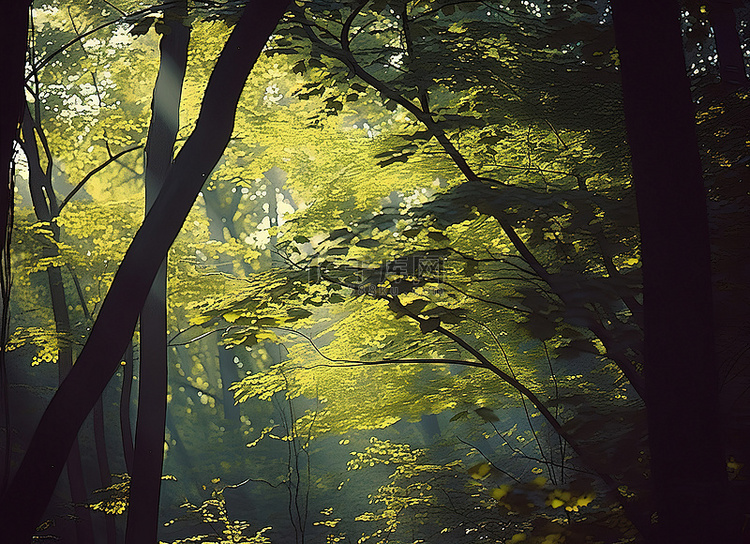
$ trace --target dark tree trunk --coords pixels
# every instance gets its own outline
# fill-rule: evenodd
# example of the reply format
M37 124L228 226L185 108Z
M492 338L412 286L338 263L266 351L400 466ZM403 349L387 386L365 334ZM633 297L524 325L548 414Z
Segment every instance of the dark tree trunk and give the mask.
M50 402L39 423L17 473L0 501L0 523L5 541L12 544L27 544L46 508L78 430L118 367L120 359L131 338L141 309L161 263L180 229L205 181L220 158L232 134L236 107L248 75L270 35L287 9L287 1L250 0L227 42L209 80L196 126L169 170L164 186L129 248L117 272L87 341L71 371Z
M735 86L747 85L748 81L740 40L738 32L733 0L709 0L709 18L714 34L719 63L721 79L723 83Z
M239 405L235 403L234 396L234 392L228 388L235 382L239 381L239 376L237 366L234 361L234 356L232 351L217 343L217 352L222 383L222 400L224 420L233 428L239 424L240 420L240 410Z
M51 236L57 242L60 238L60 229L51 223L58 213L58 205L51 179L51 158L47 157L49 164L47 171L42 168L35 135L35 123L28 108L24 116L22 129L23 137L22 147L27 158L29 170L29 189L37 219L48 224ZM67 300L61 270L58 266L48 266L47 271L50 298L58 341L58 353L57 364L60 384L64 380L73 365L70 323ZM74 507L76 539L81 544L94 544L94 537L91 513L84 505L88 499L79 445L77 438L73 443L66 465L71 498ZM44 257L56 257L58 253L56 245L44 248ZM37 125L37 133L41 130Z
M93 524L90 509L84 506L88 499L88 495L86 487L79 443L76 437L73 443L66 465L71 497L74 507L77 544L94 544ZM73 365L73 359L72 346L70 342L70 326L66 295L64 289L61 271L59 267L50 267L47 271L54 315L59 344L57 364L60 384L63 382Z
M9 214L13 204L13 186L10 166L13 154L13 144L16 139L25 102L24 95L24 71L27 40L29 8L31 4L31 0L15 0L4 6L2 21L0 25L0 73L2 77L4 89L0 99L0 176L0 236L4 242L7 230ZM3 243L0 247L6 247Z
M93 418L95 445L98 463L101 487L106 488L112 485L112 481L105 437L105 430L104 407L101 397L95 404ZM107 544L116 544L116 524L114 515L105 513L105 520L106 540Z
M132 432L131 409L131 394L134 375L134 368L133 345L132 340L127 346L126 350L123 356L124 367L119 409L121 436L126 471L131 475L133 468L134 448Z
M627 131L631 154L641 233L644 292L645 369L652 479L658 520L651 540L656 543L737 542L738 522L729 505L724 455L721 443L718 404L718 373L714 358L710 258L705 191L694 123L694 113L684 61L678 3L673 0L614 0L612 6L621 70Z
M0 27L0 74L4 88L0 96L0 268L0 288L2 300L2 308L0 312L0 386L2 425L5 430L2 466L2 477L0 481L0 492L4 491L10 479L11 439L11 422L8 381L5 354L5 344L7 340L8 307L10 295L10 258L9 254L13 211L14 185L12 167L13 147L16 140L24 106L24 70L27 39L30 0L17 0L4 6Z
M140 369L134 457L126 533L126 544L157 543L160 488L163 462L168 370L167 363L167 274L165 257L160 266L141 312L140 323ZM164 16L168 31L162 35L160 46L160 66L153 93L152 114L145 151L145 195L147 212L151 209L162 187L173 158L175 141L179 127L179 114L182 86L186 69L190 31L184 23L187 16L187 2L182 2L165 11Z

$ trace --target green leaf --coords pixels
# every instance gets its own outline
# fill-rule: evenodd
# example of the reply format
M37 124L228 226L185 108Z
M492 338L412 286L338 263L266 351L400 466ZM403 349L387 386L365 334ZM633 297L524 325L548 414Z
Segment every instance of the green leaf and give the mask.
M479 480L486 478L489 474L491 470L491 464L484 462L475 465L469 468L468 471L469 475L473 478Z
M417 228L410 228L412 229L407 229L402 232L401 234L406 237L409 238L413 238L417 236L418 236L421 231L421 229Z
M130 30L130 34L135 36L147 34L151 27L157 20L153 17L144 17L144 18L136 22Z
M535 337L540 340L547 340L556 335L556 323L541 314L532 314L526 322L522 323L523 327L531 333Z
M236 322L238 318L242 316L242 313L233 311L231 312L226 313L222 316L226 321L230 322Z
M302 308L292 308L287 311L287 316L297 319L301 319L306 318L312 315L312 312L309 311Z
M440 325L440 318L434 317L422 321L421 320L419 324L421 332L426 334L427 333L435 331Z
M381 167L388 166L395 163L400 162L406 163L408 160L410 155L414 153L407 152L402 154L398 155L391 156L390 158L380 161L377 164Z
M429 303L429 301L421 299L419 299L409 303L404 306L410 312L414 314L418 314L422 312L422 311Z
M329 239L332 240L343 237L349 234L350 232L351 231L347 228L342 228L331 231L329 235Z
M372 239L362 239L355 244L357 247L370 248L378 247L380 244L380 242L376 240Z
M464 266L463 273L463 274L467 276L471 276L475 275L478 271L478 263L475 261L467 261Z
M499 421L499 417L495 415L491 409L485 407L481 407L474 410L484 421L489 422Z
M469 414L468 410L464 410L456 414L452 417L451 417L449 421L452 422L462 420L468 418Z
M335 294L330 295L328 299L329 303L338 303L343 302L347 299L345 297L337 293L333 293Z

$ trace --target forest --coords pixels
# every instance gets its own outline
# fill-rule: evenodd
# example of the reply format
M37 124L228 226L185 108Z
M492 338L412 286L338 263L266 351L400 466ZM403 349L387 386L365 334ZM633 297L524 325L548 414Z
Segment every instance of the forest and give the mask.
M0 539L3 543L150 544L502 544L750 543L750 210L750 2L737 0L154 0L8 0L0 20L0 163Z

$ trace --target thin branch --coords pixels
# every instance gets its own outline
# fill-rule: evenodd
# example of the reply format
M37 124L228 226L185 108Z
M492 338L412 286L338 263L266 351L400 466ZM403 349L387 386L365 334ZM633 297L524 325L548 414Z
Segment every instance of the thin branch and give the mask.
M256 482L263 483L273 488L276 488L287 483L285 479L275 485L266 480L257 478L247 478L242 484L238 484L238 486L248 482Z
M493 463L491 459L486 455L476 446L464 440L459 437L456 437L460 442L466 445L475 450L494 468L501 473L507 476L518 483L522 483L520 479L507 472Z
M390 359L383 359L372 361L367 361L347 359L338 359L332 358L326 355L320 350L311 337L297 330L284 327L270 327L270 328L287 331L302 337L310 344L319 356L332 363L345 363L334 365L316 365L299 367L306 370L324 366L332 367L361 366L391 364L452 364L482 368L482 364L478 362L458 359L418 358Z
M547 465L550 475L552 481L555 482L555 473L550 461L546 457L537 433L531 420L531 416L527 407L526 400L522 394L521 396L521 400L528 424L536 443L544 464ZM509 370L511 376L515 379L517 379L514 371L512 367L508 356L502 344L492 330L485 324L481 324L489 331L499 348ZM555 419L558 417L556 412Z
M124 150L107 159L107 160L89 172L73 189L64 199L58 209L58 214L63 208L84 185L88 181L96 174L127 153L143 148L143 146L139 145Z
M558 131L547 118L545 121L550 128L552 130L558 141L563 147L566 151L569 147L562 139Z
M123 16L127 16L127 14L119 8L107 0L102 0L103 2L111 7L121 14Z
M84 315L84 319L88 322L92 321L92 316L88 309L86 300L78 277L75 273L73 269L70 264L66 264L66 268L67 268L71 276L82 307L82 310Z
M111 25L123 22L128 22L142 15L153 13L158 13L166 7L179 3L181 0L169 1L137 11L127 15L103 23L81 34L67 42L51 53L37 64L33 66L33 68L27 79L51 62L55 57L81 40Z
M559 418L560 405L559 400L559 391L557 378L553 368L551 359L548 350L546 341L542 341L549 368L551 377L553 381L555 393L555 401L556 405L555 410L555 417ZM558 435L561 463L561 469L560 473L561 479L561 483L564 483L564 473L565 465L564 467L565 455L565 444Z
M449 338L472 355L480 362L480 366L491 371L518 391L530 401L558 434L568 443L581 460L585 462L588 466L594 468L596 464L587 453L577 442L562 426L537 396L523 384L513 377L501 370L487 359L483 354L458 335L439 325L432 330ZM398 306L400 311L420 323L427 321L405 308L396 297L386 296L386 298ZM596 471L600 478L610 487L614 489L616 484L610 475Z
M489 304L497 306L512 311L521 313L532 314L532 311L517 307L510 306L490 299L488 299L471 294L449 282L443 279L438 283L447 285L453 289L466 296L472 299Z

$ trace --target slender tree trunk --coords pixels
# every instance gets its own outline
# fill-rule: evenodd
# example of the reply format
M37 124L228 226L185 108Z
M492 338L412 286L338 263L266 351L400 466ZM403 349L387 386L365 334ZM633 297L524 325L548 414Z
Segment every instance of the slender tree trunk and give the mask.
M170 411L168 408L165 422L166 427L169 431L172 440L176 443L170 446L170 450L175 450L177 458L178 457L182 459L178 462L182 467L191 470L196 466L189 452L186 447L181 435L174 420L171 415ZM192 485L197 489L198 485L194 484Z
M55 241L60 241L60 229L53 224L54 220L59 214L59 208L51 177L51 157L47 157L50 164L46 172L42 167L34 133L42 129L32 119L31 111L27 108L24 117L22 129L24 137L22 144L29 166L29 188L33 203L34 210L38 220L49 223L51 235ZM60 384L73 366L73 352L70 336L71 331L67 297L64 286L61 267L51 266L47 268L50 297L58 341L58 358L57 362ZM85 506L88 496L78 439L73 444L66 466L71 498L76 519L75 526L77 542L93 544L95 539L91 511ZM102 480L102 487L110 484L110 478L105 446L99 447L99 443L104 443L103 425L94 427L94 432L99 466L106 471L107 477ZM45 256L54 257L58 255L57 247L45 248ZM81 302L85 316L90 318L85 301L81 295Z
M203 190L206 213L209 220L209 231L211 239L224 243L227 239L224 234L225 226L230 237L236 238L237 234L232 219L238 208L241 198L241 193L236 190L228 206L222 204L222 195L215 189ZM222 402L225 421L231 425L235 426L239 424L240 412L239 406L234 402L234 393L228 388L239 379L237 368L234 362L232 350L226 348L217 342L216 348L222 385Z
M41 165L35 135L34 122L28 108L24 116L22 131L24 138L22 145L29 167L29 188L36 217L40 221L48 223L52 238L59 242L60 230L51 223L58 213L57 201L51 181L51 163L45 173ZM61 384L73 365L73 356L70 338L70 323L67 300L60 267L50 265L47 269L49 292L58 340L58 368L59 380ZM71 497L76 518L75 525L77 541L81 544L94 544L94 537L92 520L90 510L84 506L88 497L84 477L79 444L76 437L66 464ZM53 246L44 249L45 257L54 257L58 255L57 247Z
M179 231L205 181L219 160L232 135L236 107L248 75L268 39L289 5L286 1L250 0L226 43L209 80L196 126L169 170L163 188L126 253L106 296L88 339L71 371L50 402L39 423L17 472L0 501L0 523L5 541L11 544L28 544L51 496L77 432L114 373L133 333L141 309L161 263Z
M104 408L101 397L95 404L93 418L95 445L99 469L100 483L102 488L106 488L112 485L112 481L108 458L105 436L105 431ZM116 525L114 515L110 514L104 513L105 519L106 540L107 544L116 544Z
M104 419L104 411L103 400L100 396L94 408L93 425L93 431L97 461L97 465L99 469L99 488L105 488L111 486L112 482L106 442L106 435ZM90 324L93 320L92 316L88 309L87 303L79 281L72 267L67 266L74 284L84 316L86 322ZM104 518L104 522L107 540L107 544L116 544L116 525L114 516L105 512L100 512L100 515ZM59 216L59 206L57 209L57 216Z
M74 507L77 544L94 544L93 524L90 509L85 506L88 496L86 487L79 443L76 437L73 443L66 465L71 497ZM54 315L59 344L57 364L60 384L63 382L73 365L72 346L70 342L70 326L66 295L64 289L60 267L50 267L47 271Z
M160 266L141 312L140 323L140 371L136 436L126 532L126 544L145 544L157 542L160 488L163 462L168 372L167 356L167 263L166 256ZM186 69L190 31L186 25L187 3L182 2L164 12L168 32L163 33L160 44L160 66L154 89L152 104L152 117L145 150L145 188L146 212L150 210L157 198L172 162L175 142L179 126L179 113L182 87Z
M651 470L658 520L651 540L656 543L730 543L738 541L739 528L728 498L725 458L721 444L718 395L718 373L714 358L709 237L704 186L682 44L679 9L676 0L612 0L613 14L621 70L627 131L631 154L641 233L644 292L645 367Z
M735 86L748 84L748 80L745 67L744 57L737 28L737 23L734 11L734 0L709 0L709 18L714 34L719 63L721 79L723 83Z
M134 446L132 433L131 410L131 394L134 375L134 368L133 345L132 340L128 344L122 359L125 363L123 370L123 378L120 399L119 411L122 445L125 464L127 473L132 475L134 452Z
M233 428L239 425L240 413L239 405L236 404L234 398L234 392L228 389L233 383L239 381L239 376L237 366L234 362L233 352L221 345L217 344L217 352L222 382L222 400L224 420Z

